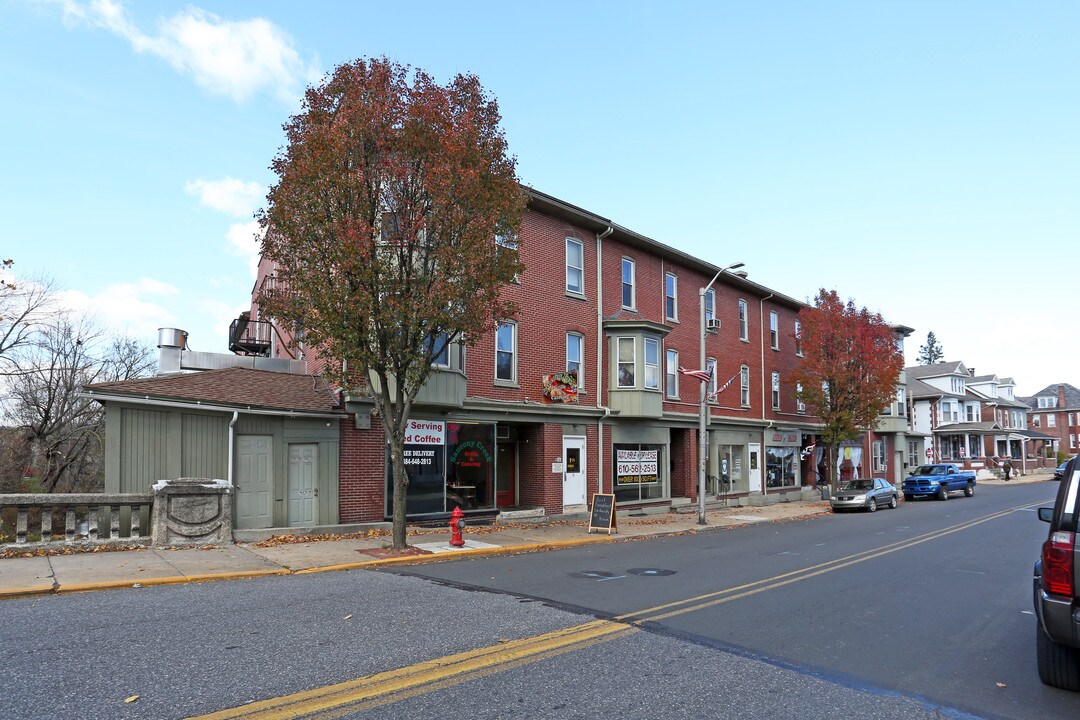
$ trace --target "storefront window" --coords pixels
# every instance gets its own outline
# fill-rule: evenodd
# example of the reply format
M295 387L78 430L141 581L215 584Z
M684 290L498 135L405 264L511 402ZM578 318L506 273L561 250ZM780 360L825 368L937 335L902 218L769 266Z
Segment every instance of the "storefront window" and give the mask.
M407 426L404 450L405 471L408 477L407 496L407 516L447 512L459 506L466 510L495 507L495 463L494 424L462 424L439 421L409 420ZM393 513L393 470L388 447L386 457L387 517Z
M796 486L798 482L797 468L799 455L796 447L786 447L766 446L766 488L774 488Z
M720 470L718 492L722 493L733 492L748 492L748 487L744 473L743 461L744 445L719 445L719 454Z
M469 424L447 423L447 465L446 469L447 509L460 505L465 509L494 507L494 426L489 424Z
M667 497L664 478L664 445L630 444L615 444L614 449L613 467L615 468L614 493L617 502L659 499Z

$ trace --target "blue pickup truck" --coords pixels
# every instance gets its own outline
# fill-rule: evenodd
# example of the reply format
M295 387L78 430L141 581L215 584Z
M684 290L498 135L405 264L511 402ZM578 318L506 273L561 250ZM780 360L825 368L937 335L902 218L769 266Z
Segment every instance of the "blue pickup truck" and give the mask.
M962 490L967 497L973 497L976 483L975 473L971 471L962 471L952 464L930 464L917 467L902 483L902 489L905 500L911 500L917 497L933 496L941 500L947 500L950 492Z

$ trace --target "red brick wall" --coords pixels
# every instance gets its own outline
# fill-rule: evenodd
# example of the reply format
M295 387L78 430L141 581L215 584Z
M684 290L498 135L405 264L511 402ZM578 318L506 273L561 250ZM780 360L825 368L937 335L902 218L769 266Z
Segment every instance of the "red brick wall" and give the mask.
M356 430L351 418L341 424L339 482L340 523L378 522L383 520L386 497L385 486L385 436L378 417L372 419L372 430Z

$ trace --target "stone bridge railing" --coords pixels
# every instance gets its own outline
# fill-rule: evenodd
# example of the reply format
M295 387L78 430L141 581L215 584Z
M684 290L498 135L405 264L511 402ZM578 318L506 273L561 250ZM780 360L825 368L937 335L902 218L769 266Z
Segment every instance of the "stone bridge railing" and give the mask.
M14 515L14 546L26 548L76 544L82 545L129 544L180 546L232 543L232 487L225 481L200 478L180 478L156 482L151 492L143 494L0 494L0 517L9 522Z
M154 501L154 494L100 494L96 493L46 494L0 494L0 513L7 515L12 511L4 509L14 508L15 517L15 544L87 541L93 543L126 541L149 543L149 514ZM53 525L56 518L60 518L60 527ZM36 535L40 540L29 540Z

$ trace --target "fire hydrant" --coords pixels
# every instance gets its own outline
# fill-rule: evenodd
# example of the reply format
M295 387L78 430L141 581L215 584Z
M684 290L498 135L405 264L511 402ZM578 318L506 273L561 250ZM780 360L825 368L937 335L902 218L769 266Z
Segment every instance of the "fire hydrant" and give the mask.
M452 532L452 536L449 544L453 547L464 547L465 543L463 536L463 530L465 526L464 514L460 507L455 507L452 512L449 524Z

